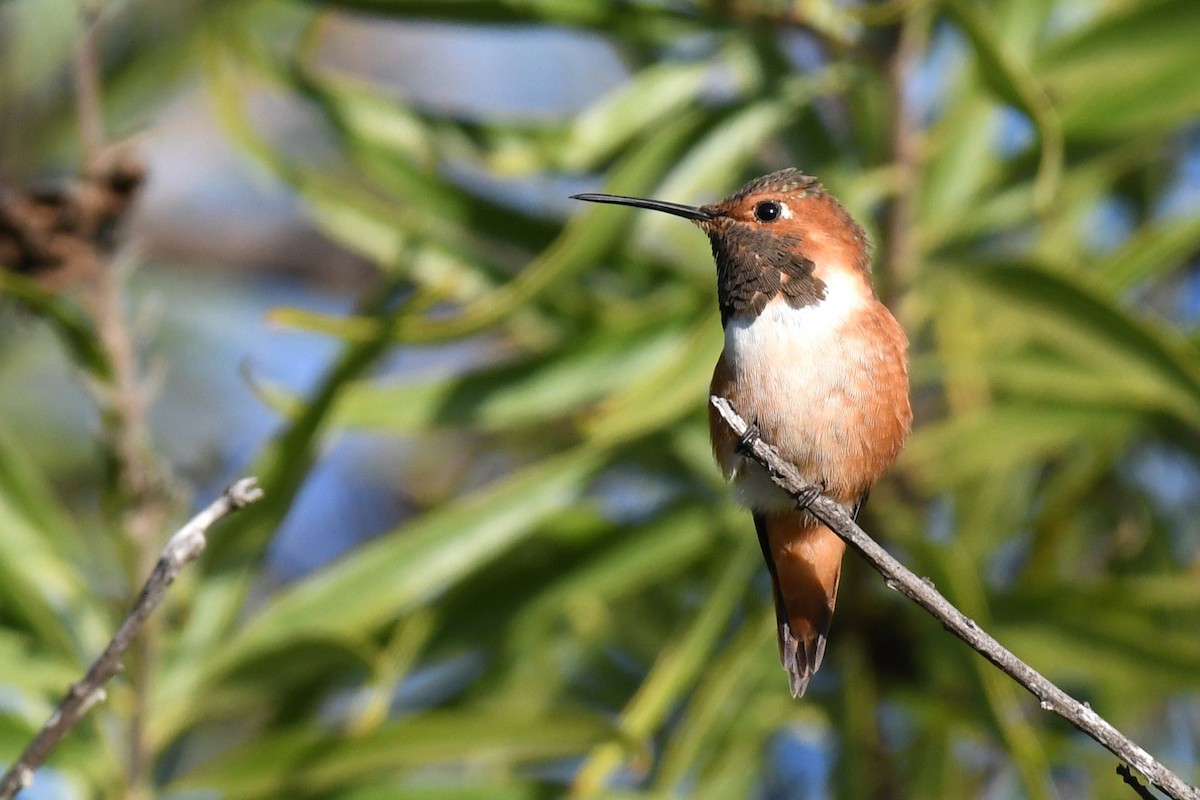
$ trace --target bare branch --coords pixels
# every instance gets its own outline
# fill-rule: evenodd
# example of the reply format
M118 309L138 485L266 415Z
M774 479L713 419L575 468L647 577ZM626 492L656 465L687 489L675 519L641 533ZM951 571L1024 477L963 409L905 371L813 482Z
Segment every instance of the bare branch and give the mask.
M1154 785L1174 800L1200 800L1200 790L1187 784L1085 704L1077 701L1001 645L942 596L930 582L919 577L900 563L856 525L846 509L832 500L818 494L819 490L801 477L795 467L782 459L776 451L753 431L724 398L712 396L710 402L735 434L742 438L743 453L764 466L775 483L793 496L816 496L805 507L843 539L883 576L888 586L899 591L935 617L945 629L957 636L1038 698L1042 709L1056 713L1140 772Z
M9 800L32 782L34 770L43 763L62 739L93 706L105 698L104 686L119 670L121 657L131 645L150 616L161 603L168 588L185 565L197 557L206 547L206 533L213 524L261 498L263 494L254 478L245 478L233 484L215 501L176 532L166 544L130 611L103 652L91 665L82 679L72 685L43 727L20 756L0 778L0 800Z
M894 49L887 62L888 85L892 106L890 138L895 185L886 205L883 240L888 244L883 259L877 266L877 276L882 277L882 292L886 304L895 308L895 301L909 285L915 264L919 256L914 219L919 189L920 157L920 131L914 118L915 113L906 97L912 84L911 73L925 48L930 24L930 10L917 4L898 21Z
M86 172L92 172L101 157L105 141L101 109L102 95L100 74L102 70L99 48L100 26L98 9L89 2L84 2L82 9L82 24L83 32L74 61L74 76L77 114Z
M96 223L83 251L91 260L89 304L100 344L112 368L111 379L92 385L116 472L115 485L121 499L121 524L135 548L133 581L153 565L156 537L170 515L175 500L167 471L152 449L149 425L149 397L141 377L138 349L122 304L125 275L115 260L118 227L136 198L144 170L119 146L111 146L106 139L103 112L102 4L96 0L81 0L82 33L74 61L75 93L83 163L76 196L93 210ZM133 700L128 718L127 783L135 794L149 781L146 728L150 682L158 654L153 622L136 641L128 662Z

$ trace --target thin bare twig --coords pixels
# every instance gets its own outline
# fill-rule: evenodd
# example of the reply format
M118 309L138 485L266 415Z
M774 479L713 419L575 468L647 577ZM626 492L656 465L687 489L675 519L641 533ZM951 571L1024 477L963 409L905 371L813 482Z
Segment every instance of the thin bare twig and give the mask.
M930 582L919 577L899 562L857 526L845 508L827 497L818 495L811 501L803 505L861 555L885 580L888 586L899 591L935 617L945 629L957 636L1038 698L1042 709L1056 713L1140 772L1154 785L1174 800L1200 800L1200 790L1186 783L1104 719L1087 705L1076 700L1006 649L941 595ZM710 402L735 434L741 438L741 452L765 467L775 483L795 497L813 496L815 487L803 480L794 466L788 463L747 424L724 398L712 396Z
M95 206L119 197L108 218L96 226L88 251L93 263L89 300L100 344L112 367L111 380L93 386L116 471L116 485L122 513L121 524L134 546L133 576L141 576L154 562L156 536L172 512L173 500L167 472L156 456L151 445L148 417L149 395L143 383L136 344L122 306L124 276L114 261L116 228L128 210L140 180L140 168L132 169L138 178L124 197L111 191L133 161L118 148L110 148L104 130L101 41L102 34L101 7L95 0L81 0L82 34L74 61L75 94L83 163L79 195ZM133 796L148 782L148 757L144 723L154 666L158 657L153 622L137 640L130 661L130 678L134 698L129 716L127 781Z
M898 23L896 44L887 64L888 85L893 107L892 128L890 133L895 183L886 207L884 240L888 243L885 255L877 270L882 276L882 288L885 301L892 306L911 281L913 268L918 256L914 224L919 187L920 133L907 97L912 84L910 73L925 46L930 22L926 9L919 6L908 11Z
M105 143L102 112L101 67L99 48L100 27L99 10L86 0L82 3L81 12L82 34L74 61L74 82L77 118L83 152L84 172L90 174L98 165Z
M215 523L261 498L262 492L254 478L245 478L233 484L215 501L176 532L166 544L130 611L103 652L91 665L81 680L73 684L42 728L20 756L0 777L0 800L11 800L19 791L32 783L34 771L44 762L62 739L95 704L105 699L104 685L119 671L121 659L156 608L160 605L168 588L185 565L200 555L206 545L206 532Z

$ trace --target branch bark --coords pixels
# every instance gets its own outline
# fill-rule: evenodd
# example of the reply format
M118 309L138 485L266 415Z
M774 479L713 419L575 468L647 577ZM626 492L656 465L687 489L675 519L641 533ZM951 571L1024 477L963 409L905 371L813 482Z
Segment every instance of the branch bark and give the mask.
M74 75L77 115L86 172L91 172L97 165L97 160L101 157L105 138L103 129L101 75L102 68L99 50L99 10L93 2L83 2L81 10L82 33L74 63Z
M76 105L83 164L75 193L81 205L92 208L93 227L82 251L89 263L89 309L95 324L98 341L112 368L110 379L92 382L115 472L116 506L121 509L118 520L133 544L134 556L130 571L130 585L154 566L157 537L172 513L176 500L167 469L153 451L149 423L150 394L143 378L137 345L122 303L126 273L117 262L117 230L138 195L144 169L120 147L107 144L103 113L102 4L96 0L82 0L80 7L82 31L74 63ZM153 621L136 641L127 663L133 699L128 716L126 790L131 798L149 797L150 770L145 721L151 689L150 681L159 655Z
M886 305L896 308L896 301L911 282L913 267L918 257L914 220L916 212L920 159L920 133L907 97L912 84L911 73L926 44L930 23L930 10L917 4L897 22L896 43L887 63L888 88L892 103L891 156L895 184L886 205L883 240L887 243L883 258L876 268L883 278L882 292Z
M1174 800L1200 800L1200 790L1186 783L1085 704L1076 700L1006 649L941 595L931 583L919 577L895 559L859 527L843 507L830 499L816 493L818 489L804 480L793 465L789 464L744 421L724 398L712 396L710 402L735 434L741 438L743 454L765 467L775 483L793 496L816 495L805 507L843 539L883 576L888 586L899 591L937 619L943 626L1020 684L1038 699L1042 709L1056 713L1140 772L1155 786Z
M82 679L71 686L50 717L21 755L0 777L0 800L9 800L32 783L34 771L44 762L62 739L95 704L105 699L104 685L119 671L121 658L163 599L168 588L185 565L199 556L206 546L206 532L216 522L258 500L263 494L254 478L245 478L233 484L216 500L176 532L166 544L130 611L103 652L91 665Z

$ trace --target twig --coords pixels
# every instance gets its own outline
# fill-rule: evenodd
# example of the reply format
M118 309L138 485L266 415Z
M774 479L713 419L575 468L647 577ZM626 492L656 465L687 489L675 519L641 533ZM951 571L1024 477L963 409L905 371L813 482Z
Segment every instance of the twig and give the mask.
M902 16L898 24L894 49L887 63L887 79L892 103L891 156L895 177L895 184L886 208L884 240L888 243L885 256L878 269L883 278L883 292L888 305L894 305L895 300L909 284L917 254L914 219L919 177L919 132L914 118L914 112L907 100L907 93L911 86L910 74L925 45L928 33L929 19L925 8L917 7Z
M174 500L167 472L152 449L148 419L149 397L142 380L137 348L122 306L123 274L114 261L116 242L114 233L136 195L141 176L140 166L130 171L131 159L106 141L103 113L103 77L101 4L93 0L81 0L82 33L74 62L76 106L82 150L82 173L78 195L86 204L100 211L87 251L93 266L89 298L99 342L113 368L111 380L93 385L115 471L122 526L134 545L133 576L140 576L153 564L156 537L171 513ZM134 796L148 780L148 758L145 725L151 678L158 654L153 622L136 641L129 662L133 700L129 716L126 781ZM127 192L115 191L125 174L137 175Z
M1200 800L1200 790L1187 784L1085 704L1080 703L1015 656L960 611L935 589L932 583L919 577L900 563L857 526L845 508L828 498L818 494L819 490L802 479L795 467L782 459L776 451L752 430L724 398L713 396L709 401L742 442L742 452L764 466L776 484L794 496L816 496L806 506L809 511L843 539L883 576L888 586L899 591L935 617L945 629L957 636L1038 698L1042 709L1056 713L1140 772L1154 785L1174 800Z
M83 153L84 171L89 174L96 169L104 147L104 133L102 117L102 95L100 75L102 69L99 52L100 22L98 9L85 0L81 9L82 34L74 62L74 78L77 116Z
M34 770L42 764L68 732L95 704L105 699L104 685L119 671L121 657L133 642L149 617L160 604L167 590L182 568L201 553L206 545L205 534L211 526L228 515L260 499L263 495L254 478L245 478L233 484L215 501L176 532L166 544L130 611L103 652L91 665L81 680L73 684L42 728L20 756L0 777L0 800L11 800L19 791L32 783Z

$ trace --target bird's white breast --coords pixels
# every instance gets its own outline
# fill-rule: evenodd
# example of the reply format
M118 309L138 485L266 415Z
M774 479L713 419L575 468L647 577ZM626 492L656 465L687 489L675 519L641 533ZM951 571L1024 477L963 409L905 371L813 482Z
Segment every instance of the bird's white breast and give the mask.
M857 276L838 270L825 278L825 297L820 301L798 308L793 308L780 298L773 301L753 320L741 314L731 319L725 328L725 346L727 355L737 363L760 360L766 355L780 351L787 354L804 350L820 350L838 337L842 328L867 301L863 280Z
M730 319L725 330L725 356L746 409L740 413L749 420L756 421L764 438L777 446L786 458L801 467L806 464L818 471L830 452L829 439L845 438L842 430L847 405L857 403L864 390L864 381L847 379L872 370L860 343L847 336L847 325L865 304L874 301L863 277L838 270L823 277L827 289L823 300L795 309L778 297L753 319L743 314ZM738 459L727 476L735 484L735 496L745 505L758 510L791 508L794 504L759 467L751 467ZM805 474L806 479L820 481L822 474ZM853 442L841 446L853 448Z

